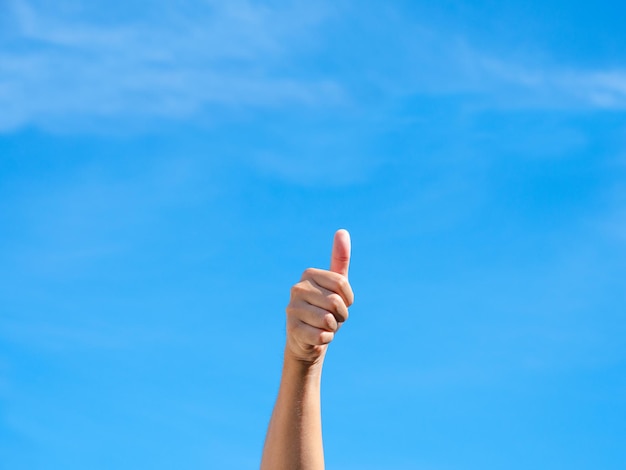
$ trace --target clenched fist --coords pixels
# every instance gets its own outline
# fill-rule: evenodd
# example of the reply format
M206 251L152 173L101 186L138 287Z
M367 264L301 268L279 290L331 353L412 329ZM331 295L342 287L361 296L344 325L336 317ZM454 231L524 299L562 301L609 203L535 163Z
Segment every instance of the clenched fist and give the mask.
M348 280L348 272L350 257L350 237L348 232L344 229L336 231L332 250L330 270L325 270L310 268L305 270L300 281L292 287L290 301L286 309L287 315L287 337L286 354L297 360L307 363L312 364L322 361L328 345L333 339L341 324L348 319L348 307L353 304L354 296Z

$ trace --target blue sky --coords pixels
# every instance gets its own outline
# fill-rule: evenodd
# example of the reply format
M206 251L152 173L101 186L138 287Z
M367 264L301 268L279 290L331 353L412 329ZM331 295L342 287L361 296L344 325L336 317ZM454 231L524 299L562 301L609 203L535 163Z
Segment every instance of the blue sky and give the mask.
M289 289L307 266L327 267L334 230L343 226L352 233L353 257L350 274L356 297L349 321L329 350L323 385L324 430L328 469L622 469L626 458L626 47L622 2L373 2L228 1L137 2L6 0L0 3L0 279L0 469L256 468L278 383Z

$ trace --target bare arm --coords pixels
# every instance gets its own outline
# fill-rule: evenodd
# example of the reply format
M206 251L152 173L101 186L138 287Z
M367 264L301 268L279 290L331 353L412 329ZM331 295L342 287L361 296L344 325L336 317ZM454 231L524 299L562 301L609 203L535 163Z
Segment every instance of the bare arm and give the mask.
M324 460L322 440L320 398L321 364L316 367L309 367L299 361L285 358L280 389L267 433L261 466L261 470L319 470L324 469Z
M320 391L322 368L328 346L341 325L348 317L348 307L353 303L353 294L347 278L350 255L350 237L344 229L335 233L330 271L309 268L304 273L300 282L293 286L287 312L287 337L282 374L279 392L267 433L260 470L324 470L321 418Z

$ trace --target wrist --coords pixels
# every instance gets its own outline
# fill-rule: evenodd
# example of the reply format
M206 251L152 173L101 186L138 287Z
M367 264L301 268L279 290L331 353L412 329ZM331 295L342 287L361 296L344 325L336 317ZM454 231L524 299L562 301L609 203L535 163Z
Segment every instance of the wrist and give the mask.
M314 360L310 361L299 358L292 354L287 347L284 354L284 371L304 378L315 378L319 379L321 376L325 354L323 354Z

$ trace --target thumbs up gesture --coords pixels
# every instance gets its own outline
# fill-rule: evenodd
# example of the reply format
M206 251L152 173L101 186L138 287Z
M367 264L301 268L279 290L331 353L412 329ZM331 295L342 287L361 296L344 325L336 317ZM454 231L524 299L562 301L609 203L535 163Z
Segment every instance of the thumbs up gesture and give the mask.
M335 233L331 257L330 270L326 270L311 268L305 270L300 281L292 287L290 301L286 309L287 317L287 338L286 353L295 359L307 363L312 364L322 361L325 355L328 344L332 341L339 328L348 318L348 307L353 304L354 296L348 280L348 273L350 258L350 237L348 232L342 229Z

